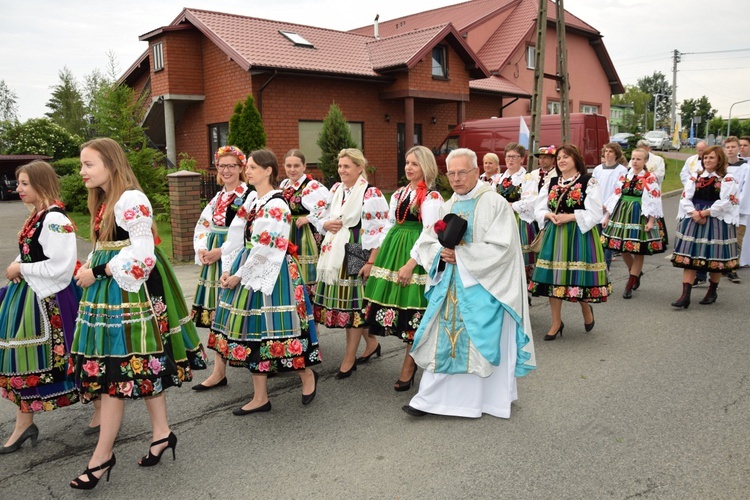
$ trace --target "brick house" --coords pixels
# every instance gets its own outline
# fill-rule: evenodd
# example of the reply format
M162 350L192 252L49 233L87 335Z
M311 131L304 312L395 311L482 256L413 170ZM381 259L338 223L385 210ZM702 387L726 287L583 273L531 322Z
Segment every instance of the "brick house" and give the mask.
M140 36L150 46L120 80L146 98L145 123L154 142L165 149L173 164L183 151L211 170L212 152L225 142L234 105L252 91L267 134L267 145L281 157L287 150L300 146L312 166L320 155L315 141L330 104L335 101L341 108L370 164L376 167L373 182L384 189L395 188L402 173L404 152L414 144L436 147L456 124L468 119L529 114L533 76L533 44L535 40L536 0L474 0L367 26L347 32L188 8L184 9L171 24ZM624 91L598 31L569 13L566 18L570 79L570 110L609 115L610 96ZM553 80L545 82L545 110L556 113L560 100ZM546 51L546 73L555 73L555 50ZM555 40L554 8L550 8L548 40Z

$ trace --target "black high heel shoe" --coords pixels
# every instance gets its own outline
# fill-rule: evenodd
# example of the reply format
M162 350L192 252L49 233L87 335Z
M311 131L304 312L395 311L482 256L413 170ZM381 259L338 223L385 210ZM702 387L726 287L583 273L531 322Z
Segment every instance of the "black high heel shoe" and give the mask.
M307 405L312 402L316 395L318 380L319 376L317 372L316 371L311 369L314 375L314 379L315 385L314 389L312 393L308 395L302 395L302 403L303 405Z
M81 476L85 475L88 479L88 481L81 481L80 476L71 481L70 484L71 488L85 490L90 490L96 487L99 481L105 474L97 478L93 473L102 470L106 469L106 481L109 482L111 470L116 465L116 458L113 452L111 459L96 467L85 469Z
M36 446L37 441L39 433L39 431L37 427L33 422L19 437L15 442L7 446L3 446L0 450L0 454L7 454L15 451L19 449L24 442L29 439L31 440L31 447Z
M176 460L176 452L175 452L177 441L176 435L171 431L167 438L165 438L155 441L150 444L148 455L142 457L139 462L139 466L148 467L157 465L165 451L171 448L173 456L173 460ZM167 442L167 446L160 451L158 455L152 454L151 447Z
M555 340L558 335L562 338L563 329L565 324L561 322L561 326L560 327L556 333L551 335L544 335L543 340L547 341L551 341Z
M585 331L589 332L593 329L595 325L595 321L593 308L591 304L587 304L591 313L592 317L592 319L591 323L584 323Z
M366 356L361 356L356 359L356 364L360 364L368 362L370 358L374 355L375 355L380 358L381 354L381 346L378 342L378 344L376 348L373 352Z
M414 382L415 377L419 367L415 365L413 373L411 377L408 381L401 381L399 378L394 385L394 390L398 392L403 392L409 390Z
M348 371L344 372L340 370L338 372L335 376L336 379L344 379L350 377L352 374L352 372L357 370L357 366L356 361Z

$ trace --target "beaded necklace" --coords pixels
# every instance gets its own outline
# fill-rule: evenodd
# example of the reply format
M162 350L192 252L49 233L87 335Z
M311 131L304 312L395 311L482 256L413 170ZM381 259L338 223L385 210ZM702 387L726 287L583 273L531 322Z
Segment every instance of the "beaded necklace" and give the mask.
M571 185L581 176L578 172L576 175L569 180L566 180L561 176L558 181L558 185L563 188L567 187Z
M409 200L408 204L403 212L403 217L399 216L399 211L401 210L396 210L396 219L399 224L403 224L406 220L407 216L410 211L416 200L416 196L411 199L411 192L413 191L410 186L408 186L403 196L399 202L399 209L403 203L404 200Z
M45 210L40 210L29 216L24 225L19 235L19 244L24 244L27 240L31 238L35 232L35 226L41 217Z
M97 235L99 235L101 227L103 215L106 207L106 203L102 203L94 219L94 230Z

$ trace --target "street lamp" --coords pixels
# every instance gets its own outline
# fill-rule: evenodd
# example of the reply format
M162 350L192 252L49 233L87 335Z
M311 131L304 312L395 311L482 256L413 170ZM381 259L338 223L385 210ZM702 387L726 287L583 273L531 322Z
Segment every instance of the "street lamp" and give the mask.
M732 109L735 105L740 103L749 102L750 100L750 99L746 99L746 100L739 101L734 103L730 106L728 122L727 123L727 134L725 135L729 136L730 134L730 127L731 121Z

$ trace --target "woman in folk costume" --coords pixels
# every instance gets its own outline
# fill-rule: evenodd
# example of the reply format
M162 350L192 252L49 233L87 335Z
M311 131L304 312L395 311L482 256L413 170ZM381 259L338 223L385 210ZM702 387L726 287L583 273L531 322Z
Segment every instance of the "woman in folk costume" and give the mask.
M74 227L68 218L59 199L59 181L54 169L47 162L35 161L16 169L19 196L32 210L18 237L19 255L7 268L5 274L10 283L2 291L0 302L0 395L18 405L14 430L0 450L0 455L15 451L29 438L33 447L36 443L39 431L33 421L34 413L52 410L68 406L78 401L78 394L72 379L66 372L74 332L78 298L72 279L76 262L76 237Z
M315 327L312 321L312 307L294 254L296 250L289 242L292 217L290 209L276 183L278 164L274 153L269 150L256 150L249 155L246 171L249 184L255 187L257 195L246 202L233 222L231 227L243 227L244 247L234 253L233 263L224 270L220 285L228 290L222 296L212 329L209 345L234 366L245 366L251 371L254 391L251 401L232 412L238 416L271 410L267 387L267 377L269 373L296 371L302 380L302 404L308 404L315 398L318 375L309 367L321 362Z
M632 263L629 268L629 278L623 293L623 298L630 299L639 282L643 267L645 255L659 254L665 251L656 221L657 217L663 217L660 188L655 175L645 170L647 151L636 148L632 153L631 170L619 178L619 184L604 205L605 215L603 223L604 228L602 237L604 248L632 255Z
M328 188L305 173L306 167L305 156L300 150L292 149L284 157L284 167L287 178L281 182L280 188L292 212L292 226L290 236L290 242L297 247L298 259L303 279L311 294L314 290L316 279L316 269L320 247L323 237L323 229L317 214L325 207L329 194Z
M516 377L523 376L536 368L526 292L526 283L517 227L512 209L490 186L478 180L476 154L469 149L455 149L446 159L448 177L455 194L440 208L439 215L444 217L422 233L416 243L418 258L429 274L427 297L429 302L416 334L411 352L416 364L424 369L417 394L401 409L413 416L423 416L428 413L475 418L485 413L502 418L510 418L511 402L517 399ZM454 229L463 225L464 232Z
M402 339L407 346L400 376L393 387L397 391L406 391L412 386L417 369L408 351L427 305L424 293L427 276L425 270L417 264L415 243L424 228L429 228L437 221L439 208L443 203L442 195L433 189L438 173L435 158L430 150L422 146L415 146L406 153L405 175L409 183L395 192L391 198L389 216L390 227L378 253L366 284L365 295L367 302L365 313L370 335L393 335ZM357 362L362 363L369 360L371 355L358 358ZM379 345L373 353L381 353Z
M716 301L718 285L723 271L729 271L737 269L739 265L736 231L739 220L740 187L734 176L727 173L727 156L719 145L706 148L703 157L703 168L697 175L690 178L685 186L678 209L678 220L673 255L671 261L673 266L683 268L683 294L670 305L680 308L689 308L691 291L697 271L701 270L709 272L709 289L700 304L711 304Z
M343 149L338 156L338 171L341 181L332 187L326 206L319 216L324 230L328 232L323 241L317 272L318 282L313 300L315 321L329 328L346 328L346 351L336 378L348 378L356 369L357 349L361 338L365 337L366 345L362 357L369 358L379 346L377 340L368 334L363 313L365 280L369 277L373 264L388 228L388 204L379 189L368 184L366 174L366 161L361 151L354 149ZM347 271L346 256L347 242L352 252L356 249L369 256L359 271L353 268L351 276Z
M81 174L89 193L88 203L92 218L91 230L95 248L88 261L75 275L77 283L83 290L71 353L71 368L83 401L101 400L101 422L98 443L85 471L69 484L75 489L93 489L104 474L109 475L116 462L113 448L123 416L125 399L144 398L152 423L152 442L147 454L139 462L140 466L156 466L165 450L171 448L174 459L177 439L170 429L167 419L164 389L192 379L192 372L183 340L186 335L197 339L196 327L190 319L183 293L166 256L155 245L156 234L150 202L141 189L122 148L113 139L101 138L84 143L81 150Z
M562 333L564 326L561 317L562 301L579 302L586 332L592 331L595 324L591 303L605 302L611 290L597 224L601 221L603 214L598 182L587 173L582 155L576 145L565 145L557 150L557 167L560 174L543 187L538 197L535 213L540 227L546 227L541 250L538 256L529 289L533 296L549 296L552 319L552 325L543 340L553 340Z
M221 290L219 281L222 274L222 253L232 251L225 247L228 230L232 221L250 193L246 183L245 164L246 159L244 153L234 146L221 146L215 153L214 162L218 172L217 181L223 187L203 210L195 228L194 235L195 262L201 267L191 315L196 326L210 328L213 321ZM192 386L192 390L203 391L226 385L226 362L220 355L214 355L214 371L204 382Z
M483 158L483 168L484 172L478 177L481 181L489 183L493 188L499 182L502 175L499 170L500 163L498 155L494 153L486 153Z
M529 245L534 239L538 231L532 212L524 209L525 205L520 202L524 189L526 170L523 165L526 155L526 147L516 143L509 143L505 149L506 168L496 185L497 192L510 203L514 212L519 231L521 247L523 252L526 274L529 279L533 271L536 255L529 249Z

